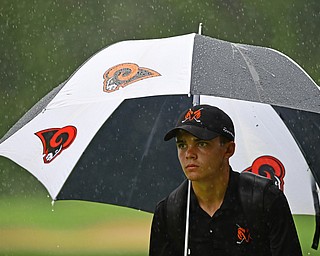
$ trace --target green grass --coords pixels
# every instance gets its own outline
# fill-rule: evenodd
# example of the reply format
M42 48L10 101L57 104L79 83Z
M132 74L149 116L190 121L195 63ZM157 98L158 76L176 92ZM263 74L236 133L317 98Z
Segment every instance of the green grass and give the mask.
M152 216L151 214L131 209L109 205L96 203L77 201L57 201L52 207L50 198L38 198L32 197L28 198L9 197L0 199L0 256L42 256L47 255L58 256L62 255L71 256L110 256L140 256L147 255L149 232ZM303 255L313 256L320 255L320 250L316 251L311 248L315 224L314 217L310 216L299 215L294 217L295 222L298 230L299 238L303 248ZM1 235L6 236L6 243ZM30 240L25 241L26 238Z
M62 255L71 256L103 256L126 256L130 255L135 256L142 256L148 254L148 247L149 233L152 215L148 213L122 207L90 202L74 201L57 201L52 206L50 198L36 198L32 197L28 198L9 197L7 198L0 198L0 256L43 256L47 255L58 256Z
M294 219L298 232L299 239L302 246L303 251L303 255L310 256L315 256L320 255L320 248L317 250L312 249L311 247L313 239L313 237L315 229L315 217L313 216L300 215L296 215L295 214Z
M60 254L59 253L51 252L42 252L38 253L34 252L17 252L13 251L11 252L7 252L1 253L0 251L0 256L61 256L59 255L64 256L145 256L148 254L142 253L138 253L130 252L124 253L126 252L114 252L108 253L104 252L100 253L87 253L89 252L83 253L78 253L80 252L72 253L66 253L64 252Z
M115 222L130 218L132 221L144 219L150 215L149 213L112 205L81 201L57 201L52 204L51 199L35 198L21 199L23 198L4 198L0 200L0 227L27 227L56 228L65 228L63 229L76 228L81 228L102 222L106 223L111 222Z

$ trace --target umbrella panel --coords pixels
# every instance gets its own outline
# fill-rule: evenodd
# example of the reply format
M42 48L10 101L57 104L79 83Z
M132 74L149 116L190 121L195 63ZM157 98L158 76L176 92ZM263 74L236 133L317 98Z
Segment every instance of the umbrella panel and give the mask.
M298 110L291 109L282 107L272 106L286 125L289 130L297 143L309 166L314 178L319 185L320 183L320 138L319 134L320 126L320 114Z
M200 35L195 35L192 68L191 95L211 95L221 97L264 103L313 112L320 113L320 107L319 102L320 94L320 90L307 73L288 57L278 51L268 48L250 45L238 44L220 40Z
M150 212L154 212L155 202L159 201L172 191L184 178L177 156L174 141L164 142L163 137L166 132L174 126L178 115L192 104L192 99L187 96L156 96L126 100L119 106L107 120L90 143L59 193L56 199L69 199L94 201L130 207Z

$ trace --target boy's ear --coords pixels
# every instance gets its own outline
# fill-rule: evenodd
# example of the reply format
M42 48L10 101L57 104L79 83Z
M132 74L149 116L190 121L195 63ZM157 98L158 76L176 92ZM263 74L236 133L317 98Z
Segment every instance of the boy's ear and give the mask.
M226 147L226 157L229 159L235 152L235 142L231 141L229 142L225 145Z

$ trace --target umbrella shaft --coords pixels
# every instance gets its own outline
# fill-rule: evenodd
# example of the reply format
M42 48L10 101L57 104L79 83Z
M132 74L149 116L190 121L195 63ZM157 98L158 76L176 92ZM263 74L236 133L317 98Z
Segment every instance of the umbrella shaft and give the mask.
M193 95L193 106L199 105L200 103L200 95Z

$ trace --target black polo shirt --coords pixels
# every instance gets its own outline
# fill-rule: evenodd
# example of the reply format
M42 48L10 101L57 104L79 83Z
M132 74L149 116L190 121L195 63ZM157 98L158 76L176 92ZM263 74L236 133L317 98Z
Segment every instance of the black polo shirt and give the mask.
M254 234L250 228L247 220L242 208L238 193L238 185L239 173L231 171L228 187L222 205L211 218L199 205L196 196L191 188L190 210L189 255L195 256L212 255L218 256L253 255L265 256L272 255L282 256L287 255L302 255L297 235L290 210L285 197L282 193L277 192L272 204L265 212L265 229L260 231L259 234ZM167 255L183 256L183 240L180 244L170 235L170 231L173 227L167 224L167 212L166 208L167 199L159 203L156 209L152 223L149 256ZM180 225L185 225L183 220Z
M190 227L189 248L191 255L251 255L250 253L254 251L253 245L256 239L250 229L240 203L237 186L239 173L231 172L229 183L222 205L215 213L212 217L205 212L199 205L193 190L191 190ZM271 255L270 250L268 245L259 244L265 247L262 254L258 255Z

